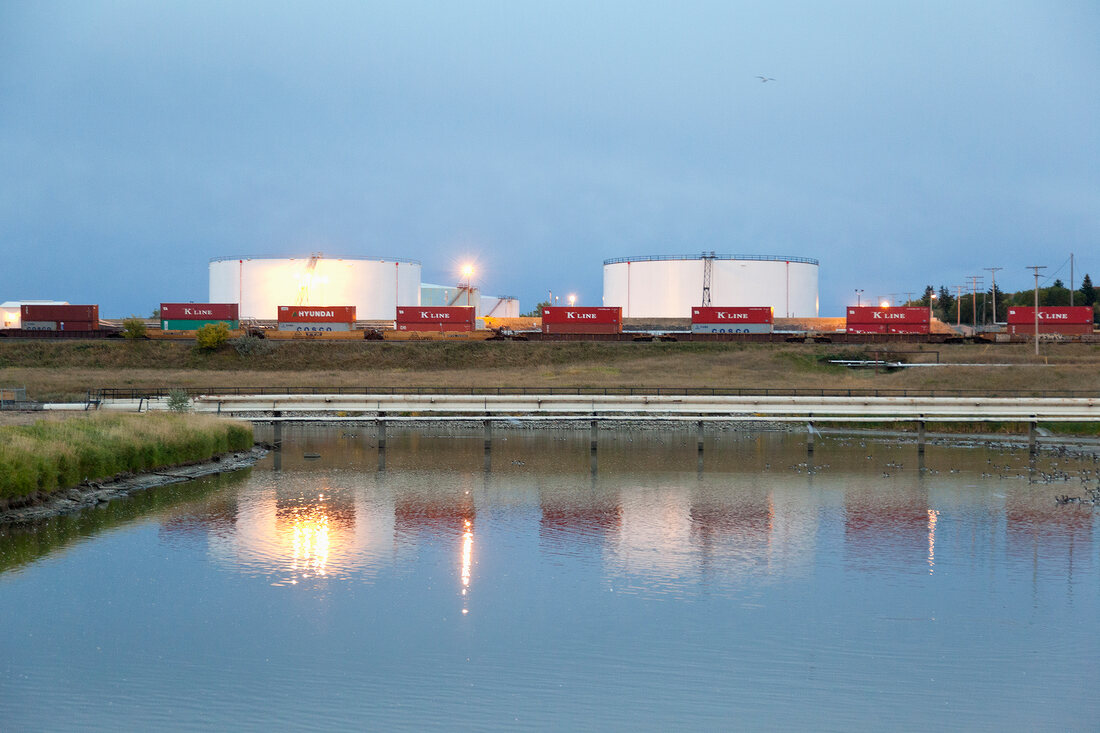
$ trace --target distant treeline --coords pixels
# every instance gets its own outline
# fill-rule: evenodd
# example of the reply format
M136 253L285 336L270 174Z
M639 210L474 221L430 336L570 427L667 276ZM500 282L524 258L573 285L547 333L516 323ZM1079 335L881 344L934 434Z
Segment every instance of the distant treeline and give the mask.
M928 284L921 299L906 302L906 305L928 307L930 300L936 317L946 322L974 325L976 316L976 325L988 325L994 322L1002 323L1006 321L1008 308L1014 306L1035 306L1035 291L1031 289L1014 292L1005 292L998 287L995 291L991 288L978 294L953 291L943 284L937 289ZM1100 323L1100 305L1097 301L1097 292L1092 283L1090 276L1086 273L1079 288L1072 291L1058 278L1048 287L1038 289L1039 306L1092 306L1094 313L1094 323Z

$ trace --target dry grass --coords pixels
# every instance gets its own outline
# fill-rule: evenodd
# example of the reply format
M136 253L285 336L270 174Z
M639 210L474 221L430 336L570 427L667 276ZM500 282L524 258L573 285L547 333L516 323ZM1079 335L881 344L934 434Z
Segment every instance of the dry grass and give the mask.
M293 387L526 386L530 387L617 386L898 389L1049 390L1100 390L1100 347L1076 344L1044 344L1038 361L1027 345L978 345L926 346L921 353L899 353L894 356L915 362L934 361L937 351L941 362L1010 366L947 366L882 372L848 369L826 363L827 357L870 358L868 348L794 344L748 345L725 343L423 343L415 344L282 342L272 354L242 358L228 347L207 357L180 343L44 343L0 344L0 386L26 386L30 397L40 400L73 400L101 387ZM909 352L920 347L907 344L896 347Z
M106 478L123 472L136 472L207 459L225 451L248 449L252 443L252 428L249 423L223 420L208 416L157 413L140 415L93 413L62 419L45 419L26 425L0 427L0 499L26 496L75 486L84 481Z

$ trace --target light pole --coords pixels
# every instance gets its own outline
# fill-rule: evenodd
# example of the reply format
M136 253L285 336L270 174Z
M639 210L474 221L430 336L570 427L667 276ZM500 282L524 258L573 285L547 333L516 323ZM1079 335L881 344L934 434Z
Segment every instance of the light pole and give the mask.
M1046 269L1046 266L1027 266L1027 269L1033 269L1035 281L1034 292L1034 343L1035 355L1039 356L1039 307L1038 284L1039 270Z
M857 307L861 307L861 296L864 291L863 289L855 289L855 292L857 296Z
M576 295L574 294L569 294L568 299L570 307L574 307L576 300Z
M931 328L933 317L933 301L937 299L937 295L934 291L929 294L929 331L931 334Z
M472 276L474 273L474 269L471 264L467 264L462 267L462 274L466 281L465 286L467 297L467 306L471 305Z

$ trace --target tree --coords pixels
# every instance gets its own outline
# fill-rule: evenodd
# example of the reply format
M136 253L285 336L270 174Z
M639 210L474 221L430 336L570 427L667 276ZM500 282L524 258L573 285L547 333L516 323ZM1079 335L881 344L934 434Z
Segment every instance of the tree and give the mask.
M522 314L522 317L541 317L543 308L551 306L551 303L548 301L542 301L537 304L533 310L526 313Z
M938 299L939 307L945 321L952 320L955 309L955 298L951 294L947 286L941 285L939 289Z
M229 329L227 324L223 322L209 323L204 325L196 331L196 347L201 350L208 351L212 351L217 349L229 339Z
M935 294L935 290L932 285L927 285L924 291L923 295L918 304L924 307L929 307L933 294Z
M993 313L993 322L1002 322L1007 316L1008 298L998 285L988 292L989 301L989 311L993 312L995 303L995 313Z
M137 339L146 337L146 326L144 320L133 315L123 321L122 334L126 339Z
M1068 306L1070 293L1060 279L1056 279L1051 287L1040 290L1040 304L1046 306Z
M1082 305L1094 305L1097 300L1097 295L1089 274L1085 273L1079 292L1081 296Z

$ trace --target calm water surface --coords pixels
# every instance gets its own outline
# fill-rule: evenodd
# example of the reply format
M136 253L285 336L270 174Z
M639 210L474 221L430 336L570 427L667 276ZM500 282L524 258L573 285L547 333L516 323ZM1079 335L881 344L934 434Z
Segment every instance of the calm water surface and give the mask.
M533 729L1100 730L1100 510L1055 504L1053 496L1096 484L1094 457L1044 455L1031 467L1025 451L930 446L921 469L915 447L887 440L826 438L809 463L801 435L729 433L708 441L701 464L691 435L603 434L596 463L583 433L497 434L488 461L479 435L455 438L392 432L382 469L370 429L288 429L284 449L249 471L159 490L28 528L0 530L0 730Z

